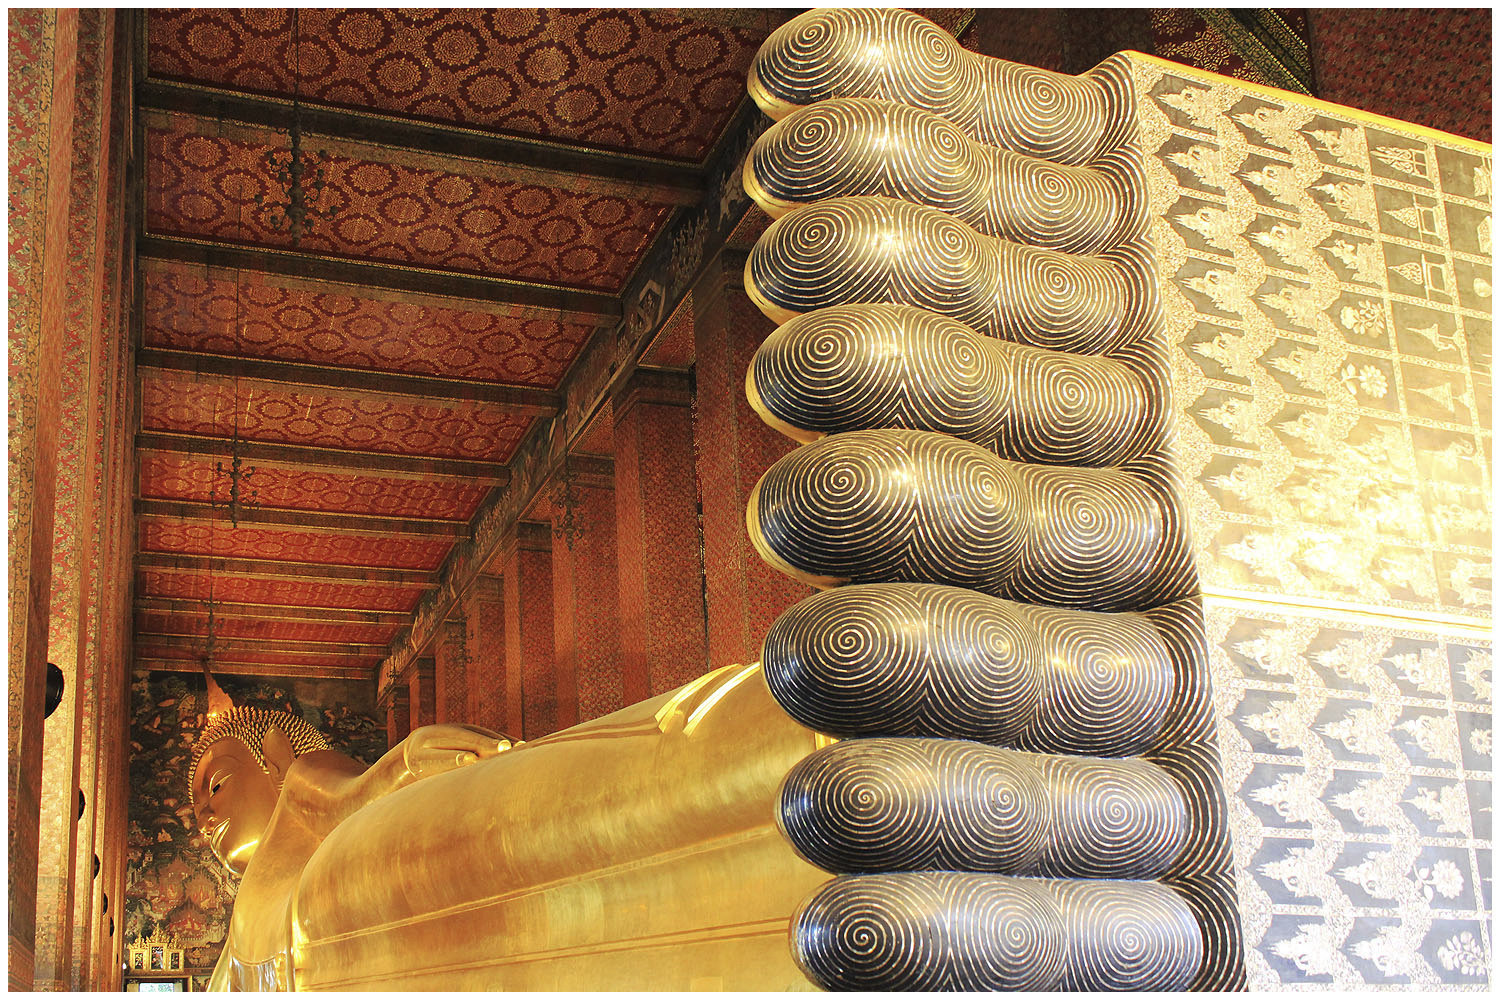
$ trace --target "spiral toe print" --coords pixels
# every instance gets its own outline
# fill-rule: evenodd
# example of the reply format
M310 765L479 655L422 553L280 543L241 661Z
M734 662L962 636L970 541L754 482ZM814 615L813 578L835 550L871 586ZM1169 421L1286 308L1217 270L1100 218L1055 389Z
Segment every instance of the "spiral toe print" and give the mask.
M887 101L838 98L800 109L767 130L753 147L742 178L748 194L775 219L800 205L843 196L883 196L943 210L985 235L1059 251L1089 255L1118 243L1121 234L1138 228L1145 209L1113 162L1104 169L1069 167L979 144L950 122L929 112Z
M784 832L805 858L824 869L838 873L944 870L1103 878L1154 878L1168 869L1183 845L1187 810L1180 790L1165 772L1149 762L1031 754L953 740L867 739L836 744L813 753L790 772L782 787L779 818Z
M1184 901L1170 890L1150 882L1091 880L1044 880L969 873L926 872L847 876L833 880L812 896L793 920L794 957L816 984L835 990L1169 990L1187 987L1202 960L1201 935Z
M952 318L993 336L1033 346L1089 354L1104 354L1138 331L1131 276L1111 261L1035 248L987 237L942 210L882 197L835 198L796 210L773 223L758 241L746 262L745 291L763 312L780 322L824 306L886 302L915 306Z
M746 516L754 545L771 566L824 590L783 613L764 640L764 674L777 701L801 724L844 739L797 764L783 783L778 822L803 856L838 876L807 901L793 922L794 954L814 983L841 989L1226 989L1244 981L1195 570L1168 448L1171 372L1164 342L1130 59L1117 55L1077 78L969 53L931 22L902 10L811 10L772 34L754 61L748 90L775 122L746 158L745 189L775 218L745 262L746 293L780 327L762 346L745 378L748 398L767 423L805 445L772 466L753 490Z
M762 558L787 574L821 588L852 582L900 581L958 584L998 596L1109 611L1133 610L1182 595L1162 593L1158 566L1175 548L1165 530L1161 499L1138 478L1119 471L1023 465L1002 460L977 445L927 431L849 431L802 447L773 464L752 491L747 518L751 538Z
M771 118L781 120L798 107L840 97L884 99L926 109L946 119L980 142L1061 163L1085 164L1111 145L1120 119L1131 117L1130 95L1093 74L1075 78L968 52L938 26L915 14L899 9L820 9L800 15L778 29L765 41L751 67L748 88L751 97Z
M869 428L894 428L938 431L993 448L1002 457L1016 460L1087 466L1117 465L1144 452L1160 419L1161 404L1134 370L1114 360L1024 347L985 337L966 325L915 307L869 304L828 307L796 317L774 331L757 352L746 380L750 404L772 425L800 441L812 441L826 434Z
M764 671L773 694L790 715L809 728L842 737L887 736L963 738L1032 751L1120 756L1142 753L1157 737L1175 686L1171 652L1157 631L1141 616L1032 607L949 586L883 583L843 587L813 595L782 614L770 630L763 648Z

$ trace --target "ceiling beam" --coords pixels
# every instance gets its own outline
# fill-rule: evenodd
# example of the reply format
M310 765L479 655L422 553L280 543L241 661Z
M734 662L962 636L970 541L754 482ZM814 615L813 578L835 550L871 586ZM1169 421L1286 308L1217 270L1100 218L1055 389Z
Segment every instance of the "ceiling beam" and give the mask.
M456 478L491 484L503 484L509 481L509 470L503 463L348 450L241 440L237 446L241 459L252 462L262 461L299 467L369 474ZM136 435L136 450L195 456L232 457L231 439L143 430Z
M247 358L169 349L143 348L137 353L137 368L231 377L301 387L312 387L415 397L428 402L440 403L446 400L496 404L524 415L550 417L558 411L560 396L556 391L539 388L398 373L350 369L276 360Z
M404 150L481 162L500 167L520 181L572 189L585 185L591 191L650 203L692 206L703 200L707 185L703 168L694 164L502 135L481 130L301 103L298 110L304 137L310 134L395 150ZM280 129L289 128L294 108L289 100L207 88L203 86L148 79L136 85L138 107L190 114L208 120L220 119Z
M337 582L376 584L402 588L427 588L435 582L438 575L436 571L418 571L238 558L228 558L141 551L137 556L137 569L189 573L197 575L212 574L224 577L300 580L324 583Z
M231 618L246 618L263 620L304 621L374 625L403 625L410 621L410 613L388 611L281 605L214 602L215 619L221 621ZM205 601L144 596L135 600L135 611L208 616L208 607Z
M143 234L136 240L139 258L334 282L508 305L519 315L597 326L614 324L623 314L618 296L588 289L548 285L405 265L370 263L300 251L233 244L200 239Z
M387 652L387 646L374 644L304 640L249 639L215 636L215 653L276 653L294 655L312 655L329 657L378 658ZM139 632L137 638L136 647L161 651L159 658L175 658L201 660L204 649L204 636L154 632Z
M211 666L216 678L225 676L323 679L367 681L373 677L374 668L365 666L351 667L224 661L216 657ZM139 658L136 663L137 668L148 672L201 673L202 665L199 660Z
M460 537L467 532L467 522L293 510L245 505L238 515L238 523L282 526L367 534ZM176 501L137 499L135 505L136 515L222 522L231 521L230 513L225 506L191 501Z

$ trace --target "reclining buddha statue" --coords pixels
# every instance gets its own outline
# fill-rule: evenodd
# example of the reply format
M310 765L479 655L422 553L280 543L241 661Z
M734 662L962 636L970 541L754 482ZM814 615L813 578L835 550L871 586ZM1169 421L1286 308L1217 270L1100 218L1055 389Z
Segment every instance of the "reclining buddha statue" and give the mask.
M244 874L214 986L245 989L1224 989L1242 976L1195 575L1166 447L1170 408L1127 63L1120 56L1075 79L968 53L932 23L900 10L809 11L769 37L751 69L750 94L776 122L758 140L742 172L748 192L774 219L746 262L746 292L778 324L746 374L750 402L768 423L802 443L761 478L746 513L751 539L768 563L820 589L775 621L758 664L724 666L675 691L525 744L456 724L419 728L367 770L289 716L237 708L214 720L195 749L191 790L200 826L219 858Z

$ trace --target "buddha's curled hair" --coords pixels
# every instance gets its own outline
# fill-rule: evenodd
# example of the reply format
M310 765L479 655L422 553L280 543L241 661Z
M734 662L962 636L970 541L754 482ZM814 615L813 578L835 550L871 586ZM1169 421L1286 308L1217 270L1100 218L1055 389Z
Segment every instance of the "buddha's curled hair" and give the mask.
M239 740L248 748L262 768L264 768L263 741L265 734L273 727L281 730L291 743L295 757L312 751L332 749L321 732L302 719L283 711L246 706L235 708L213 717L194 745L189 771L190 797L193 786L192 778L202 757L213 743L225 737L233 737Z

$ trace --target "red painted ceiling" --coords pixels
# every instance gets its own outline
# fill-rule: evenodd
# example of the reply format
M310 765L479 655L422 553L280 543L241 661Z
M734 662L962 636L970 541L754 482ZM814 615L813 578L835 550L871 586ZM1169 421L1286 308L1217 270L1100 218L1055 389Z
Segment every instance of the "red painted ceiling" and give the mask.
M409 455L424 455L504 461L509 458L532 419L511 413L496 405L462 401L424 402L418 398L305 387L292 390L273 383L243 381L181 372L150 372L142 376L141 401L142 429L229 439L235 433L248 440Z
M204 648L211 604L227 667L374 667L399 628L389 615L410 612L484 501L593 334L599 296L619 296L682 200L681 189L640 183L640 164L698 171L744 100L744 78L754 51L788 12L732 10L299 10L294 28L288 9L147 10L141 30L146 69L135 121L144 158L140 314L139 549L136 648L141 661L175 661L188 670ZM304 107L377 116L378 140L361 127L328 137L306 129L301 146L323 179L310 229L295 240L279 221L289 197L268 156L289 150L293 91ZM247 452L238 526L228 518L230 451ZM536 165L516 148L598 165L596 174ZM349 620L357 611L384 612L379 625ZM277 620L252 609L285 608ZM474 135L492 144L474 153Z
M393 263L617 292L670 211L670 206L630 202L620 198L403 165L395 155L381 161L330 155L322 160L326 183L317 204L332 214L302 237L298 248L346 259ZM152 233L290 249L295 245L289 231L274 228L280 203L266 155L286 144L252 143L188 131L171 133L150 128L146 134L146 154L154 172L149 180L146 223Z
M154 11L148 21L149 70L153 76L286 97L295 89L306 100L577 144L693 160L702 158L741 100L750 60L773 25L769 18L750 18L756 24L739 27L680 17L667 10L301 10L298 17L295 78L291 19L286 9L264 8L252 10L191 9Z
M242 524L232 529L229 524L150 515L140 516L140 552L249 558L297 563L431 570L436 569L452 544L448 538L377 535L294 528L266 527Z
M207 270L203 267L152 262L144 277L144 333L147 346L378 371L398 372L553 388L593 330L584 325L543 318L522 318L477 308L457 308L388 293L381 297L352 294L349 289L263 274Z
M233 604L283 605L287 606L408 612L413 611L422 592L415 588L398 588L385 585L341 582L253 579L241 577L227 577L214 581L212 595L215 600ZM165 599L203 601L210 597L209 581L202 575L143 569L138 579L152 596Z
M372 625L353 623L327 623L228 616L216 623L216 634L225 638L269 639L273 640L339 643L345 642L375 644L389 643L398 629L396 625ZM142 630L157 635L193 636L207 633L207 612L171 612L141 611L136 616Z
M433 477L395 477L366 473L339 472L252 461L243 463L250 471L244 482L261 505L281 509L464 521L472 517L487 491L487 486L473 481ZM226 459L142 451L139 458L140 494L143 498L207 503L228 496L229 484Z

